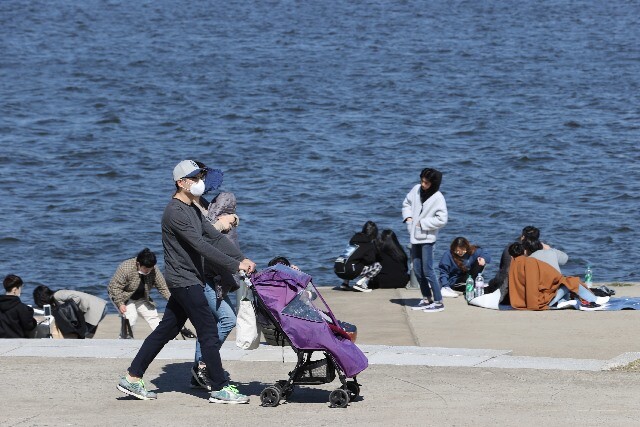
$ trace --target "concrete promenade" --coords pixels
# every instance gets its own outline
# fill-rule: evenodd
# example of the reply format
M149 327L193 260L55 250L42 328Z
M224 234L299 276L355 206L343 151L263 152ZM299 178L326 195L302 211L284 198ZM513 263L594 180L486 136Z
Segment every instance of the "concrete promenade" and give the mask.
M193 356L194 340L172 340L160 354L145 376L149 388L159 391L158 401L136 401L121 395L115 388L119 375L123 374L149 330L144 320L134 330L137 340L118 340L119 318L113 314L103 321L94 340L0 340L1 402L11 402L12 411L0 411L0 425L188 425L256 423L263 425L401 424L406 425L518 425L576 423L591 425L637 425L640 414L640 381L637 373L609 370L640 358L640 313L635 311L583 312L572 310L537 312L497 311L468 306L462 297L445 300L445 312L427 313L408 309L420 298L417 290L379 290L365 294L320 288L323 295L338 318L358 325L358 345L367 355L371 366L357 378L362 385L362 396L345 409L330 409L327 404L329 392L338 386L338 381L323 385L298 387L289 401L275 408L260 408L259 392L278 379L285 379L296 357L291 349L262 345L258 350L244 351L235 347L232 335L221 351L226 368L241 390L251 395L250 405L229 406L206 403L206 394L188 387L190 361ZM617 296L640 296L640 285L616 287Z

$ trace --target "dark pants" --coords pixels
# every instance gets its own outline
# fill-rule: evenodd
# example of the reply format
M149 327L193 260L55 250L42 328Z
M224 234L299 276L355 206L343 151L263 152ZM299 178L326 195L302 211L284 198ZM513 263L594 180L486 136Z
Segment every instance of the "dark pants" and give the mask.
M461 273L456 280L456 284L451 287L453 288L464 289L466 285L465 283L469 275L474 281L479 273L484 270L484 266L480 266L477 260L474 261L469 270L465 273ZM486 288L485 290L486 294L490 292L486 292Z
M183 327L188 318L196 330L202 353L202 361L206 364L212 383L213 390L218 390L225 386L227 382L225 378L219 351L220 344L216 322L204 293L204 288L200 285L194 285L184 288L173 288L162 319L159 325L146 339L130 366L128 374L138 377L142 377L148 367L167 342L176 337Z

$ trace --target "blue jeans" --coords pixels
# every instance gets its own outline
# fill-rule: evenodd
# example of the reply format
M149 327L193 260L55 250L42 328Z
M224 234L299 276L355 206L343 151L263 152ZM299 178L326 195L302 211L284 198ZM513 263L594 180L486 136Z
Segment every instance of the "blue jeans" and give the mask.
M218 334L219 336L219 349L225 341L229 334L236 324L237 317L234 309L234 305L231 300L231 296L235 301L235 293L228 293L222 300L218 300L214 289L207 284L204 290L204 294L207 300L212 313L217 323ZM195 364L198 364L202 359L200 343L199 340L196 344L195 355Z
M561 285L558 290L555 296L549 304L549 308L553 306L562 300L568 300L570 297L570 291L565 285ZM589 290L585 287L579 284L579 289L578 296L588 302L596 302L596 296Z
M202 354L203 360L207 365L209 376L212 381L213 390L219 390L227 384L224 374L219 350L220 346L215 320L205 296L203 286L198 283L188 287L171 288L171 294L162 319L158 326L144 341L140 349L132 362L128 371L131 376L142 377L149 365L165 345L169 341L176 337L183 327L188 318L196 329L198 341L202 348Z
M414 272L419 283L422 296L426 299L432 299L441 303L442 298L440 285L433 265L434 257L435 241L434 243L416 244L411 244L411 258Z

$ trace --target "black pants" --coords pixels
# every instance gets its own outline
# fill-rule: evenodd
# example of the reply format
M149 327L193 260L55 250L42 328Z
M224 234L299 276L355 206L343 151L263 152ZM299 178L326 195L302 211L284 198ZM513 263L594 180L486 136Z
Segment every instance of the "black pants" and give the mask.
M484 266L480 266L477 260L472 264L470 269L465 273L460 274L457 279L456 284L451 287L453 288L460 289L464 289L466 281L469 275L475 280L477 276L484 268Z
M130 366L129 374L133 376L142 377L148 367L167 342L176 337L183 327L188 318L195 328L201 348L203 362L207 364L207 369L212 382L213 390L218 390L225 386L227 382L225 378L219 351L220 345L216 321L212 313L204 293L204 288L197 284L184 288L171 288L171 296L168 302L162 319L159 325L146 339Z

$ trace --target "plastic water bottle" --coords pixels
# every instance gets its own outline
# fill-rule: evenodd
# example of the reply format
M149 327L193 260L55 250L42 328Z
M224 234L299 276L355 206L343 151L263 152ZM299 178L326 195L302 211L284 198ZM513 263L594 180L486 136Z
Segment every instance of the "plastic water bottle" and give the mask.
M478 273L478 274L475 281L475 286L476 296L480 296L484 294L484 290L485 284L484 279L481 273Z
M585 272L584 282L586 287L589 288L592 286L592 269L590 264L587 264L587 266Z
M475 297L474 292L474 282L471 276L469 275L466 281L466 285L465 290L466 300L469 301L473 299Z

